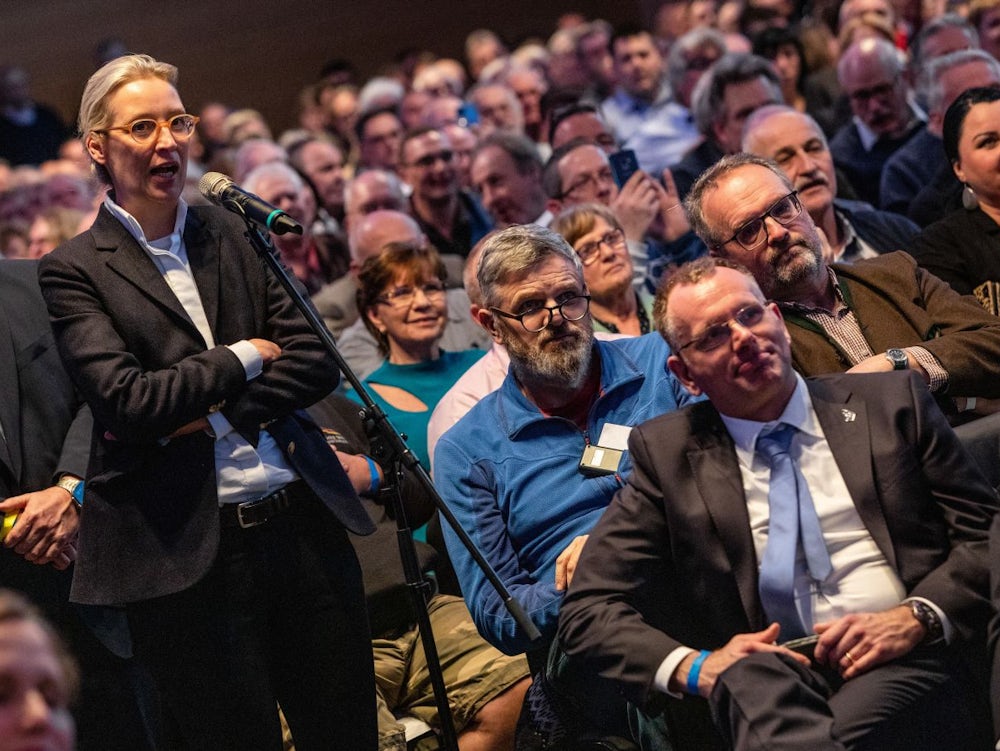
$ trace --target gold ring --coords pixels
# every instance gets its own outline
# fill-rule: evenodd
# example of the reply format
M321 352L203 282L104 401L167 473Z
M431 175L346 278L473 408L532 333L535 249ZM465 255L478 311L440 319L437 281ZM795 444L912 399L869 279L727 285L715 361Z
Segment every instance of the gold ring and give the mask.
M852 665L855 661L855 659L852 655L850 651L847 651L844 656Z

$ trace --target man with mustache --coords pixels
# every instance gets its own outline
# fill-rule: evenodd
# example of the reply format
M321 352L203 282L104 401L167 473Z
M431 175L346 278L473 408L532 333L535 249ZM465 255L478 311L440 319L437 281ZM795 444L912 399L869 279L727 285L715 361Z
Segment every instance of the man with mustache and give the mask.
M921 269L907 253L895 252L850 264L828 264L823 257L823 246L815 225L785 173L771 160L747 154L726 157L699 179L685 203L691 223L712 254L746 265L768 299L778 302L791 335L793 366L805 376L847 371L868 372L915 369L948 410L976 409L976 397L1000 397L998 369L1000 354L1000 321L971 300L958 295L946 283ZM946 404L945 396L955 398L955 404Z
M893 213L874 210L866 203L836 198L838 186L834 162L822 130L811 116L784 105L770 105L756 111L748 118L743 135L743 149L747 152L774 160L789 179L803 206L826 239L825 257L829 261L851 262L863 258L872 258L882 253L907 248L920 229L908 219Z
M831 140L831 150L837 164L847 177L861 199L880 206L879 183L882 170L889 157L921 129L923 117L910 102L904 71L903 59L891 43L884 39L871 37L855 42L842 55L838 64L838 79L844 94L848 97L854 118L839 130Z

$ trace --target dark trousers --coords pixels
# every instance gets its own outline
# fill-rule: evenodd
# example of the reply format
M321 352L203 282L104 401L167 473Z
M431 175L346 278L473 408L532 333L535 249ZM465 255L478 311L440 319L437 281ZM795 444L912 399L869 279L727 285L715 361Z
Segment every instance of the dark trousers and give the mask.
M298 751L369 750L377 746L373 661L358 561L344 531L321 502L306 490L288 512L252 529L222 527L218 559L203 580L183 592L128 606L129 618L138 655L150 666L174 737L167 744L168 748L189 750L278 751L283 747L276 703L283 709Z
M813 751L889 751L895 749L938 751L945 748L982 749L990 747L977 722L975 703L959 665L944 649L924 648L845 682L827 681L820 674L781 655L760 652L743 658L720 675L711 697L716 723L735 751L780 751L784 749L809 749Z

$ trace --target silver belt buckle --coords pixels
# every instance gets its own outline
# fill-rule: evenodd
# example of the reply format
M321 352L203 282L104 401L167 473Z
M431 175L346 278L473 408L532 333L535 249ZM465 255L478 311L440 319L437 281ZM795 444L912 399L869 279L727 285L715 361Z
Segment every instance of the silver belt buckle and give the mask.
M260 501L255 501L253 502L243 503L238 505L236 510L238 523L241 528L246 529L261 525L267 521L267 517L254 521L248 521L244 519L243 514L245 509L251 508Z

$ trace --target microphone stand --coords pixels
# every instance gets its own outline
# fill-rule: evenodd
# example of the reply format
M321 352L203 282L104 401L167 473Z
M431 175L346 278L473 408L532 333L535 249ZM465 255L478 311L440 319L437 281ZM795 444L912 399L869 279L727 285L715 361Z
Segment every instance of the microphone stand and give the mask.
M225 206L243 217L247 227L247 236L254 250L266 263L336 362L341 372L363 401L362 419L369 437L372 453L382 467L390 467L391 471L384 471L386 482L380 494L391 498L397 529L397 541L426 659L440 719L443 747L449 751L458 751L457 736L449 706L440 662L426 605L431 592L431 585L422 575L402 500L402 480L406 471L415 476L433 500L438 511L450 525L459 539L501 598L510 613L532 641L540 640L541 634L451 512L437 491L427 473L382 409L377 405L337 348L334 339L314 308L296 287L280 260L268 233L247 217L241 206L236 201L225 201Z

